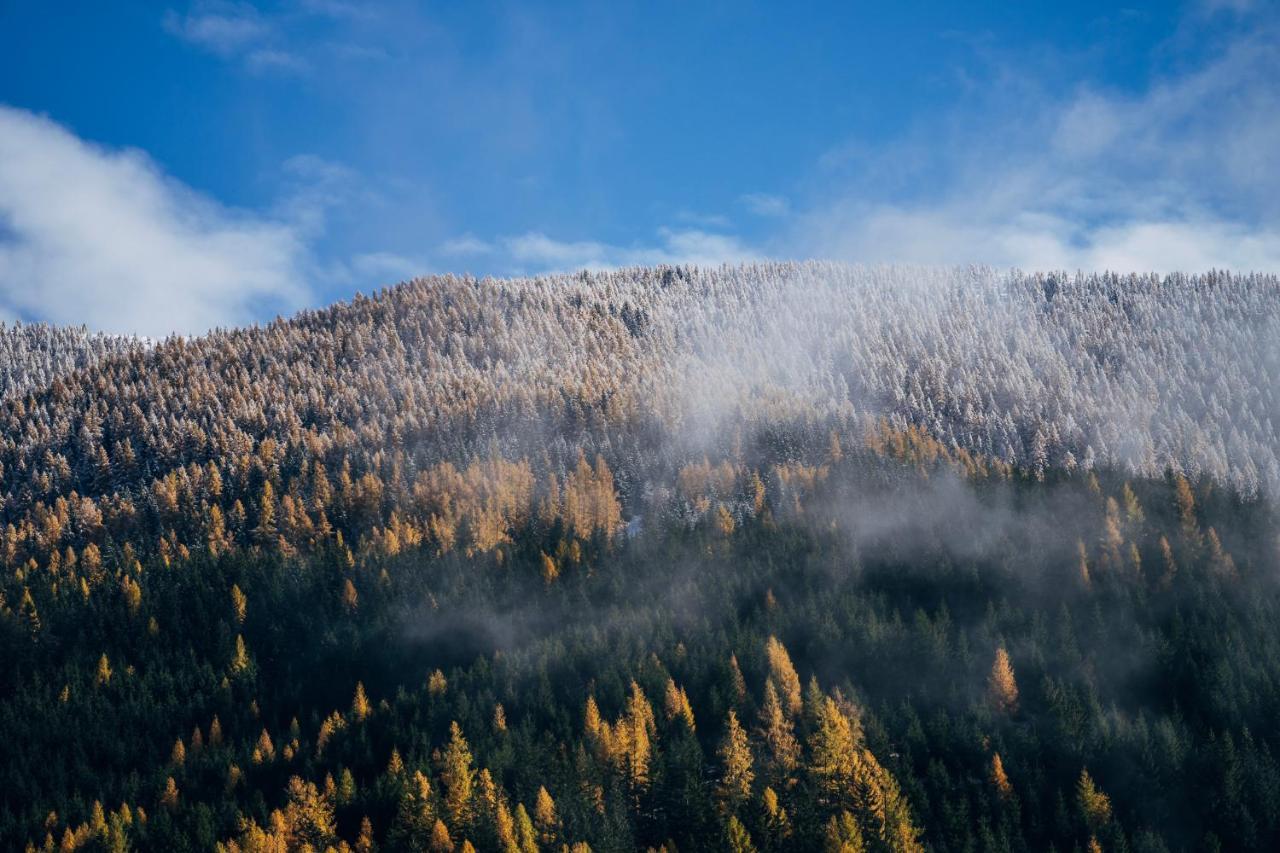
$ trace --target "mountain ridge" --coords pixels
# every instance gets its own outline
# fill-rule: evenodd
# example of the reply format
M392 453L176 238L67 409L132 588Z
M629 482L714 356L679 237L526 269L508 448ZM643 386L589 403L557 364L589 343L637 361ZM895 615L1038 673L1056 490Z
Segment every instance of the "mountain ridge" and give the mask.
M87 356L0 406L0 845L33 849L410 850L872 850L1083 847L1159 853L1214 845L1262 849L1280 838L1280 747L1270 723L1280 711L1280 602L1269 472L1280 286L1272 276L1050 276L988 270L861 268L815 262L642 269L522 280L423 279L269 324ZM1212 777L1263 779L1206 799Z

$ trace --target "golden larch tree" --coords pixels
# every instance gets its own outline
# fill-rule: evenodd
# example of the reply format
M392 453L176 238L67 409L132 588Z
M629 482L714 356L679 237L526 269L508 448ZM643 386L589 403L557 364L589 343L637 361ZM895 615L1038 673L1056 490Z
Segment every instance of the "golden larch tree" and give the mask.
M230 668L233 673L241 673L248 669L250 663L246 645L242 635L237 635L235 642L235 646L231 663Z
M472 765L472 757L469 746L458 723L455 721L450 724L450 738L443 755L441 777L445 790L444 803L450 825L460 831L470 825L473 812L472 793L474 771Z
M664 696L664 712L668 722L682 721L690 731L695 731L695 720L691 704L686 693L683 688L676 685L673 679L668 678Z
M809 771L815 782L821 800L827 807L833 807L847 801L851 797L859 746L853 728L848 718L831 698L825 697L817 711L816 725L809 738Z
M794 735L794 725L784 712L774 683L771 678L766 684L764 701L759 713L758 737L764 743L769 775L772 781L785 786L789 784L792 775L799 765L800 747Z
M357 722L365 721L371 712L371 706L364 689L362 682L357 682L352 702L351 713L353 719Z
M721 779L717 785L717 796L726 812L732 814L750 798L754 772L752 766L752 756L746 732L739 722L736 711L729 710L726 731L718 750L722 771Z
M104 652L99 659L96 672L95 680L98 685L105 685L109 684L113 674L107 655Z
M1018 691L1013 669L1006 649L1002 646L997 649L994 661L988 679L988 696L993 706L1002 713L1011 714L1016 712L1018 707Z
M453 853L455 848L447 827L442 820L437 819L434 824L431 833L429 847L432 853Z
M1110 822L1112 813L1111 803L1109 798L1096 784L1086 769L1082 769L1076 788L1077 800L1082 814L1091 831L1095 832Z
M179 801L180 793L175 780L172 776L168 776L160 797L161 806L168 810L173 810L177 808Z
M769 676L776 685L786 713L793 718L802 710L802 692L801 683L787 650L775 636L769 636L766 645L766 655L769 667Z
M1195 507L1195 499L1190 485L1185 476L1179 474L1174 477L1174 503L1184 535L1190 541L1197 540L1199 530Z
M853 815L846 811L842 811L830 818L825 828L823 853L864 853L866 846L861 829L858 825Z
M757 848L753 842L748 831L735 814L731 814L727 822L725 832L725 849L730 853L757 853Z
M1012 793L1012 787L1005 770L1001 757L999 753L994 753L992 758L991 767L989 778L992 785L1001 799L1007 799Z
M560 822L555 803L545 786L540 786L536 796L533 819L538 832L540 842L549 849L555 846L560 830Z
M232 606L232 612L237 624L243 624L247 614L247 598L238 585L233 584L230 591L230 595Z

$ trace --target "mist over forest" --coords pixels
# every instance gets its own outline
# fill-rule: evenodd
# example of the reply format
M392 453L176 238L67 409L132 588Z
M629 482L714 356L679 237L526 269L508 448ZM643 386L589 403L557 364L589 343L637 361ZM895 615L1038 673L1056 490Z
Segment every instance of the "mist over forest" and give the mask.
M1280 46L1280 3L1266 0L818 3L543 0L222 0L56 4L0 0L0 853L1269 853L1280 850Z
M16 849L657 851L1271 850L1280 844L1280 595L1276 514L1280 280L1266 274L1035 274L986 268L866 267L807 262L646 268L515 279L427 277L264 325L151 341L24 323L0 328L0 846Z

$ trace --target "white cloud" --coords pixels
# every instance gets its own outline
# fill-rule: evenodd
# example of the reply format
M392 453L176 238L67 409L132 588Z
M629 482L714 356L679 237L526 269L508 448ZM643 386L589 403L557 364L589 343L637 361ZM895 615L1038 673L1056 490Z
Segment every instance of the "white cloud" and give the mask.
M675 212L674 219L679 222L694 226L699 229L729 229L732 223L726 216L720 214L700 213L694 211L681 209Z
M1280 54L1274 50L1276 28L1262 25L1236 38L1198 69L1159 79L1138 95L1083 88L1058 101L1021 91L1003 113L956 117L946 133L930 128L933 138L946 138L944 147L910 139L860 159L876 177L918 181L912 201L876 190L873 179L846 186L804 212L790 238L802 252L872 262L987 263L1028 268L1186 270L1218 267L1280 271L1280 172L1275 165L1280 143ZM853 162L834 151L820 166L835 171Z
M1280 230L1250 228L1221 221L1204 221L1136 223L1097 230L1084 267L1097 269L1170 271L1175 270L1201 271L1209 268L1280 271Z
M379 13L375 7L365 4L346 2L339 0L298 0L296 5L301 11L313 15L340 20L355 21L366 21L375 19Z
M204 0L193 5L192 10L184 15L168 9L163 18L164 28L172 35L227 60L239 59L252 72L278 71L298 73L308 70L308 63L300 56L280 46L276 27L253 6L247 3L222 2L218 0Z
M308 255L295 225L247 215L225 207L170 178L141 152L107 150L84 142L57 123L25 111L0 105L0 311L57 323L86 324L108 331L162 336L170 332L197 333L218 325L242 324L306 304L310 295L303 279Z
M294 54L284 50L263 48L250 51L245 54L244 59L245 64L248 69L255 72L265 72L276 71L294 73L302 73L307 71L310 67L306 60Z
M1204 14L1211 15L1224 11L1239 14L1244 14L1253 11L1257 6L1256 0L1201 0L1200 7Z
M471 234L466 234L459 237L448 240L441 244L438 249L439 253L446 256L476 256L490 254L495 249L491 244Z
M551 238L539 232L529 232L522 235L508 238L503 241L508 252L517 262L531 265L536 269L575 269L627 265L621 259L621 252L615 247L592 241L562 241Z
M284 198L273 207L276 218L292 223L308 237L315 237L323 232L330 214L341 208L355 208L366 210L377 205L381 199L363 176L346 165L309 154L300 154L286 159L280 168L286 191Z
M330 260L316 266L313 270L313 278L322 283L326 290L340 293L344 298L355 292L369 293L379 288L410 280L437 271L428 261L417 257L385 251L374 251L355 254L349 257Z
M346 264L350 282L361 288L383 285L408 280L428 272L428 265L423 261L407 256L391 252L369 252L356 255Z
M514 263L518 272L547 272L613 268L665 264L717 265L723 263L759 259L758 253L741 243L736 237L697 230L675 230L663 228L658 231L658 244L623 247L595 241L559 241L539 232L531 232L503 240L502 245Z
M785 197L762 193L748 193L739 198L748 211L757 216L766 217L784 217L790 213L790 202Z
M169 9L163 19L164 27L171 34L226 58L262 41L269 34L269 29L253 7L243 4L220 4L216 6L207 4L184 16Z
M761 256L758 251L744 244L736 236L712 233L698 230L682 230L660 229L659 236L663 243L659 252L665 258L660 262L670 264L684 264L707 265L758 260Z
M887 206L827 213L827 224L823 227L815 216L813 240L819 254L853 260L899 263L950 264L978 262L1034 270L1194 271L1211 269L1280 270L1280 229L1248 227L1212 218L1199 218L1182 221L1130 221L1102 227L1082 228L1066 219L1043 214L1010 212L1006 218L988 216L976 221L966 204L902 209Z

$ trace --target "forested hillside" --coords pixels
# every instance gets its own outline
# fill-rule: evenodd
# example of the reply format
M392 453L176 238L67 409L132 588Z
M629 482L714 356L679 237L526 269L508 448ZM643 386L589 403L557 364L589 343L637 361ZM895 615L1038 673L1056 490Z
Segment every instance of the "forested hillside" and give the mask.
M0 404L0 846L52 849L715 850L1266 850L1280 845L1280 599L1276 518L1280 281L1271 276L1037 276L981 270L868 269L808 263L638 270L526 280L423 279L284 321L151 345L46 331L6 345L8 390Z
M91 333L85 327L75 328L55 327L44 324L6 324L0 321L0 399L47 387L54 378L95 363L106 356L123 353L146 346L145 341L125 336Z

